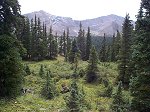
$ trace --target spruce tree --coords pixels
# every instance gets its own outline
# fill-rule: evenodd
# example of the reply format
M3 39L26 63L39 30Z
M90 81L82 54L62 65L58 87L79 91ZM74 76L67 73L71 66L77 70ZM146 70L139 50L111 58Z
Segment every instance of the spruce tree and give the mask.
M0 97L6 97L4 96L14 97L20 94L22 86L23 78L23 67L21 63L21 59L20 57L19 50L16 46L16 40L14 38L7 35L1 35L0 38L0 75Z
M115 43L114 47L115 51L115 60L116 62L119 58L119 55L121 47L121 35L119 31L117 29L117 33L115 39ZM131 25L131 24L130 23L130 25ZM131 32L130 31L130 33L131 33Z
M73 80L71 84L70 91L70 95L67 97L65 97L66 107L66 111L69 112L81 112L82 108L81 109L82 106L80 100L80 96L78 86L75 80Z
M75 58L76 54L79 55L79 52L80 54L75 38L72 43L72 45L68 56L68 60L70 63L74 63L75 62Z
M43 58L47 58L46 57L48 53L48 49L47 40L47 27L45 23L43 23L43 28L41 41L41 45L42 49L41 54Z
M42 89L41 94L41 95L47 99L53 99L57 94L55 85L51 77L51 73L49 70L46 75L46 81Z
M111 108L113 112L123 112L124 108L124 101L122 93L123 88L122 90L122 82L119 82L114 94L113 95L112 97L113 99L112 103Z
M149 67L150 59L150 43L149 45L150 39L150 1L148 0L141 0L141 4L139 12L137 16L137 20L135 30L135 38L134 43L132 56L133 58L132 60L135 66L135 70L133 75L132 76L130 87L131 95L133 98L131 102L131 106L132 110L140 112L149 112L150 110L150 72L150 65Z
M63 55L63 36L60 36L59 43L59 54L62 55Z
M65 56L67 62L68 60L68 55L71 48L71 39L69 37L69 28L67 28L66 41L67 42L66 49L66 55Z
M33 17L30 22L30 26L31 36L31 58L30 56L31 60L33 60L34 48L34 28Z
M115 57L116 57L115 54L115 36L114 34L112 38L111 51L111 58L110 58L112 62L116 60Z
M37 61L38 61L39 52L38 51L39 44L39 40L38 36L39 38L38 31L38 22L37 17L35 14L34 20L31 21L32 35L32 41L31 39L32 47L32 60Z
M90 27L88 27L88 29L86 41L86 55L85 60L89 60L90 51L91 47L92 44L91 39Z
M106 48L106 60L107 62L111 61L111 45L107 45Z
M48 39L48 58L51 59L52 59L52 44L53 38L52 29L52 25L50 28Z
M64 29L63 36L63 55L66 56L66 49L67 51L66 46L67 48L66 43L66 33Z
M98 73L98 65L97 67L98 59L96 50L94 46L93 45L90 51L89 63L87 69L86 77L86 81L90 83L93 82L95 82L97 80L98 76L97 71Z
M14 32L14 28L17 28L17 26L19 23L18 19L19 20L21 16L20 11L20 6L18 2L18 0L10 0L12 1L5 0L1 0L0 5L1 10L0 11L0 35L6 34L10 34L10 33Z
M58 48L57 41L53 39L51 43L51 57L52 59L56 59L56 58L58 54Z
M24 57L23 55L23 59L30 59L31 55L31 36L30 27L30 23L28 18L24 18L24 19L23 23L24 21L23 30L24 31L20 32L22 36L20 37L22 38L21 41L23 45L27 52L26 53Z
M23 80L23 75L22 77L23 72L23 68L21 63L20 52L20 45L14 34L16 28L18 24L18 18L20 18L21 17L20 12L20 5L19 5L17 0L12 0L10 1L6 0L2 0L0 3L0 97L15 97L21 93L21 91Z
M74 66L73 65L74 71L74 72L72 76L72 77L76 79L77 78L78 78L77 70L78 68L78 55L79 54L75 53Z
M105 62L106 60L106 38L104 33L104 37L102 42L102 46L100 52L100 60L101 62Z
M132 38L132 25L130 20L128 19L130 18L128 14L127 14L124 21L123 26L122 36L122 40L121 45L119 59L120 57L120 62L118 67L119 71L119 75L118 80L121 81L122 81L123 85L124 88L125 86L128 87L129 85L130 73L129 68L130 70L130 66L129 63L130 65L131 55L131 46L132 42L131 44Z
M43 60L44 58L44 52L43 39L43 34L41 25L41 21L39 17L38 19L37 28L37 54L38 60Z
M57 31L55 35L52 43L54 47L52 48L54 48L53 52L53 56L55 59L58 55L59 51L58 38Z
M86 52L86 47L85 49L86 45L85 41L86 43L85 39L84 30L82 29L82 25L80 21L80 28L78 33L77 42L78 47L81 53L81 59L84 60L85 58L86 53L85 55Z

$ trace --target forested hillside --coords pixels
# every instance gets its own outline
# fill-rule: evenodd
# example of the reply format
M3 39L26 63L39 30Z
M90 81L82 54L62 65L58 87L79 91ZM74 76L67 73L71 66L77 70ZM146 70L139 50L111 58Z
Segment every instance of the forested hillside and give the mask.
M41 112L39 111L48 112L150 112L150 65L149 67L150 59L150 4L149 0L141 0L141 4L137 16L137 20L135 24L135 29L130 19L130 15L126 13L122 26L122 31L116 28L116 33L114 33L112 37L107 35L105 31L103 36L93 36L91 32L91 26L88 26L86 30L81 22L79 22L78 29L78 34L75 36L71 36L70 33L71 28L62 29L63 34L58 34L57 31L53 31L53 25L47 26L46 22L41 21L40 17L36 15L31 19L21 15L20 10L21 7L17 0L2 0L0 3L0 112Z

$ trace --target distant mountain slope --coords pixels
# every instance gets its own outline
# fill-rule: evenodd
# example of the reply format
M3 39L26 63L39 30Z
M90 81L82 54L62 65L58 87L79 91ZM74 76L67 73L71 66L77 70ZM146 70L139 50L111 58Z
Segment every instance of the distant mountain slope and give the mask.
M113 35L116 31L117 30L121 31L122 29L122 24L124 20L124 18L116 15L111 14L113 15L104 16L92 19L82 20L83 29L87 30L87 28L89 25L91 29L91 33L94 35L98 35L102 36L105 33L110 36L111 35ZM80 21L78 20L74 20L71 18L67 17L63 17L52 15L44 11L40 10L41 11L38 11L26 14L24 15L30 19L34 18L34 17L36 13L36 16L40 18L43 23L44 21L48 28L52 25L54 33L56 32L60 35L61 35L64 29L65 31L68 26L70 30L70 35L75 36L77 36L79 28L79 25Z

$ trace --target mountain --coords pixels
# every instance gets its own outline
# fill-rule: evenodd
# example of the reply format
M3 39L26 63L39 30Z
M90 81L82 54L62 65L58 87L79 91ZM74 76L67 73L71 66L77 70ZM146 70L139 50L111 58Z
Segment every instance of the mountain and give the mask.
M34 18L34 17L36 13L36 16L40 18L42 22L43 22L47 25L48 29L51 25L53 28L53 33L57 32L61 36L64 29L65 31L68 26L70 30L70 35L73 36L77 36L79 30L79 26L80 22L79 20L73 20L73 19L68 17L64 17L52 15L42 10L38 11L37 11L23 15L27 17L30 19ZM111 15L99 17L98 18L83 20L81 21L83 28L86 31L88 27L89 26L91 30L92 35L99 35L101 36L105 33L110 36L110 35L112 36L117 30L121 31L122 29L122 24L124 20L124 18L116 15L111 14Z

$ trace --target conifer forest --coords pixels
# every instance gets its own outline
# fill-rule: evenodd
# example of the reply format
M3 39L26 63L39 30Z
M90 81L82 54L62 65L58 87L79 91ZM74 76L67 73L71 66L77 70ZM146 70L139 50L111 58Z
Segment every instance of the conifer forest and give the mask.
M36 15L31 19L21 14L21 7L19 4L18 0L0 0L0 112L150 112L150 0L142 0L138 10L137 11L135 25L130 19L130 14L127 13L124 18L121 31L117 30L112 36L108 36L105 32L102 36L92 34L90 26L85 29L81 21L78 26L78 34L75 36L71 35L69 26L62 30L62 35L53 30L53 25L49 26L44 22L41 21L41 18Z

